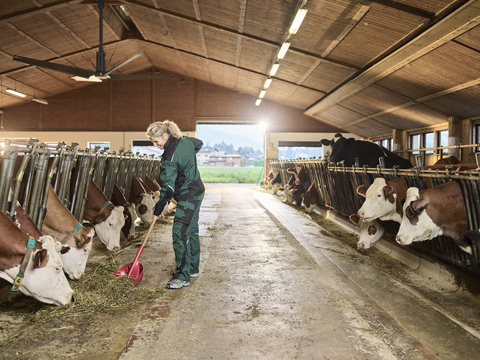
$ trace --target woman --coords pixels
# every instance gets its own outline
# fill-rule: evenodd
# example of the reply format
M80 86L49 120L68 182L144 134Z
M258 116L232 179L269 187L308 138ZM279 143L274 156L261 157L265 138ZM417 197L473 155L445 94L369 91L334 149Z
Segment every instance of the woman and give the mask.
M173 278L166 286L170 289L177 289L190 285L190 277L199 277L199 266L200 250L198 221L200 208L204 195L205 189L197 167L196 153L201 149L203 142L195 138L183 136L177 125L173 121L166 120L162 122L155 122L150 125L146 133L154 145L164 150L161 163L161 176L162 186L159 200L154 208L154 217L160 218L163 210L168 201L173 198L178 202L175 214L172 233L176 267Z

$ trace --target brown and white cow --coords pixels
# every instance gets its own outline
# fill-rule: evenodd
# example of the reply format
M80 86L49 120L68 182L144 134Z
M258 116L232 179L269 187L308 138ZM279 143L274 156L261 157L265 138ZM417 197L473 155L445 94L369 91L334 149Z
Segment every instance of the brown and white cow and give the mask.
M121 230L125 223L125 219L123 213L124 209L123 206L116 206L110 202L104 194L94 182L93 180L90 180L88 189L87 200L84 215L84 219L94 224L95 226L95 230L99 238L106 246L108 250L115 252L120 249L120 236Z
M151 222L152 222L153 212L155 205L152 195L149 194L136 175L133 175L133 177L129 195L129 201L135 203L135 209L139 217L146 227L149 227Z
M379 221L393 221L397 223L401 223L403 214L403 205L402 203L406 196L406 192L408 188L408 184L405 176L394 180L387 181L383 178L376 178L371 185L362 185L357 188L357 193L366 198L365 201L357 213L362 220L356 222L349 218L360 227L359 234L359 240L357 243L357 249L362 250L368 249L375 245L381 238L385 232L385 225Z
M313 209L316 207L319 202L319 198L318 193L316 189L315 182L312 182L308 189L307 190L303 195L303 202L305 206L305 212L308 213L312 213Z
M47 199L47 209L42 228L42 232L46 235L50 235L56 240L70 247L68 251L62 251L63 268L71 280L78 280L83 276L89 255L92 246L92 242L95 232L93 228L87 228L82 225L78 221L68 209L61 201L55 192L52 186L50 185L49 193Z
M124 195L121 190L115 182L111 199L113 204L117 206L124 206L124 211L125 223L123 227L122 226L122 231L124 235L127 240L131 240L135 238L135 221L138 217L135 210L135 203L129 203L126 199Z
M462 190L460 184L454 180L436 187L420 191L415 187L410 187L407 191L406 197L403 209L404 215L398 232L395 240L402 245L408 245L414 242L429 240L441 235L448 236L455 240L462 250L472 255L471 245L458 241L459 237L469 230L466 209Z
M34 241L33 248L28 261L24 274L23 280L19 289L24 295L31 296L44 303L58 305L66 305L72 301L73 292L64 273L62 260L59 252L62 247L61 243L57 242L50 235L44 235L39 237L39 241ZM24 232L9 218L2 212L0 212L0 277L13 285L19 272L22 261L27 252L27 245L29 242L29 236Z

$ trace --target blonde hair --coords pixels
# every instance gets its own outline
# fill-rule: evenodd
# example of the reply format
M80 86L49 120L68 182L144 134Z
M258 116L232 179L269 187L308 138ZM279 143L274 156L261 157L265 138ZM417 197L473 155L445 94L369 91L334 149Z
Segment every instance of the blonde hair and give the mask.
M163 136L164 133L166 133L170 136L179 139L183 138L182 132L176 124L172 121L168 120L164 120L163 122L158 121L150 124L146 132L146 136L150 138L154 137L158 138Z

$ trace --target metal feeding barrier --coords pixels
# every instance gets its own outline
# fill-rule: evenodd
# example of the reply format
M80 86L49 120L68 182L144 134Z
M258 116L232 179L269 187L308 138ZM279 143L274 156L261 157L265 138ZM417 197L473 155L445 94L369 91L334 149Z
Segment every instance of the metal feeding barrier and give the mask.
M359 185L371 185L375 178L382 177L388 181L405 176L409 187L416 187L421 190L440 185L453 180L459 182L463 192L468 221L469 229L478 231L480 227L480 154L476 154L477 164L470 167L470 171L461 169L462 164L448 165L443 169L430 170L423 167L421 157L417 158L417 167L410 169L387 169L380 165L375 168L360 167L358 166L346 167L329 163L320 159L275 161L269 163L269 168L280 173L283 187L287 184L291 175L286 169L302 166L309 180L309 184L304 184L307 189L313 181L319 197L319 204L346 218L358 211L365 199L355 192ZM480 261L479 257L480 243L473 246L473 254L471 255L461 250L454 240L446 236L440 236L430 241L416 242L407 246L401 246L394 241L394 235L383 238L396 246L421 256L434 257L438 260L453 265L476 275L480 275Z
M114 152L110 153L107 149L79 149L78 144L74 143L69 147L63 142L52 144L38 143L38 139L31 139L27 142L23 141L6 140L1 148L0 185L0 210L14 221L16 203L18 202L41 231L47 209L46 207L50 184L63 204L68 208L79 222L83 222L84 212L91 178L111 201L115 182L119 187L127 199L134 174L143 179L147 176L152 179L159 180L161 158L153 155L143 155L120 151L118 154Z

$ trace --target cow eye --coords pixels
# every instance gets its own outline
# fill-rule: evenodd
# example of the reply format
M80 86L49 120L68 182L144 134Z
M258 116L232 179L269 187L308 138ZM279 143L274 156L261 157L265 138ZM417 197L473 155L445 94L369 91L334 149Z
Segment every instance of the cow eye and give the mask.
M111 227L114 225L111 223L107 224Z
M381 198L382 196L382 194L378 194L377 197L377 198Z
M55 272L59 272L63 269L60 267L56 267L55 270Z

